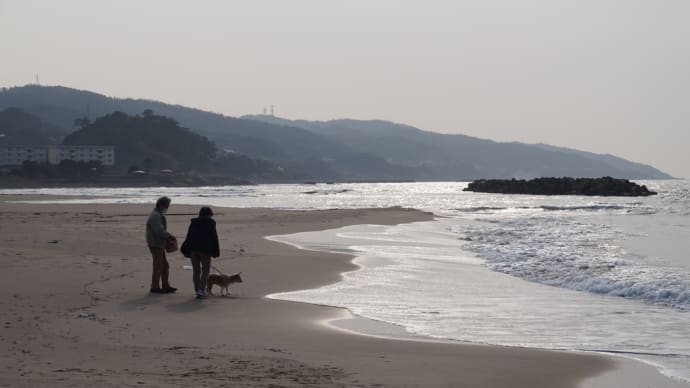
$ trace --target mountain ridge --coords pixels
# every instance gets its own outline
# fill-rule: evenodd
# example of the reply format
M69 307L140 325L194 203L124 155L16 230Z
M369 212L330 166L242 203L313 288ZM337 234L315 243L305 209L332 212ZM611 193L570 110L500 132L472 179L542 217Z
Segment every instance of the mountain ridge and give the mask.
M444 134L426 131L408 125L379 120L342 119L327 121L290 120L261 115L233 117L183 106L150 100L112 98L97 93L58 86L31 85L0 90L0 108L17 107L35 115L45 122L73 131L73 120L90 113L93 118L119 111L133 115L149 109L157 114L174 118L182 125L214 141L219 149L273 161L289 170L302 172L296 175L305 179L326 180L468 180L479 178L529 178L541 176L570 176L587 177L610 176L632 179L667 179L672 177L653 167L615 157L595 154L553 146L543 146L520 143L501 143L460 134Z
M434 147L427 155L433 154L437 148L444 149L444 153L448 158L450 153L462 150L469 155L474 163L484 163L491 164L491 159L500 160L505 156L497 149L493 156L487 157L487 152L475 152L469 147L480 147L484 150L497 148L510 149L524 157L534 157L536 153L546 157L559 153L561 161L568 160L580 166L580 171L587 169L585 175L565 165L560 166L562 174L549 174L549 170L543 170L543 175L526 172L522 175L516 170L510 173L500 171L500 165L514 165L516 157L506 158L503 163L498 163L493 166L495 176L502 176L506 178L532 178L540 176L584 176L595 177L608 175L615 176L623 176L630 179L643 179L652 177L656 179L670 179L670 175L666 174L651 166L631 161L609 154L600 154L544 144L529 144L517 142L499 142L488 139L477 138L462 134L446 134L427 131L408 125L389 122L381 120L366 120L340 119L324 121L289 120L263 115L247 115L241 117L256 120L264 120L285 125L302 126L315 132L347 143L347 136L354 131L361 135L366 132L371 135L363 146L372 146L382 134L390 136L394 133L423 144L428 147ZM611 167L605 170L596 171L602 162Z

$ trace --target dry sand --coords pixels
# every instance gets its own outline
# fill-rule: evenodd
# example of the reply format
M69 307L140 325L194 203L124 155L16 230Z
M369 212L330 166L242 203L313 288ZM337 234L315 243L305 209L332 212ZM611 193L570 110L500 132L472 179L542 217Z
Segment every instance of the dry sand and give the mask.
M18 387L127 386L343 386L562 387L671 386L677 385L642 363L598 355L371 337L336 329L323 322L350 316L342 309L273 300L263 297L274 292L310 288L340 280L340 273L355 269L348 256L304 251L267 240L263 236L339 227L354 224L394 224L432 219L432 215L406 209L346 210L302 212L259 209L215 209L221 243L221 258L214 264L224 272L242 271L245 282L231 287L236 296L194 300L190 272L182 268L190 263L178 253L170 254L171 282L180 289L177 294L149 295L151 260L144 242L144 225L150 205L41 205L4 202L23 198L0 196L0 270L2 325L0 365L0 386ZM168 230L182 239L197 207L172 205Z

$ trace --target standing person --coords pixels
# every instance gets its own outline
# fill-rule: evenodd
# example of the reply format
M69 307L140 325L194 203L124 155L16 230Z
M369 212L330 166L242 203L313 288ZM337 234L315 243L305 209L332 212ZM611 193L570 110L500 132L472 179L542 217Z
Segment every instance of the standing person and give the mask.
M186 238L181 248L182 253L191 259L193 270L193 283L197 298L202 299L206 297L206 286L209 275L211 263L211 257L219 257L219 245L215 219L214 221L212 217L213 213L210 207L202 207L199 212L199 217L191 219Z
M171 202L170 198L163 196L158 199L155 207L149 216L146 225L146 240L153 259L153 265L150 293L173 293L178 289L173 287L169 283L169 265L166 256L166 244L169 239L174 237L167 231L167 221L165 215L169 207Z

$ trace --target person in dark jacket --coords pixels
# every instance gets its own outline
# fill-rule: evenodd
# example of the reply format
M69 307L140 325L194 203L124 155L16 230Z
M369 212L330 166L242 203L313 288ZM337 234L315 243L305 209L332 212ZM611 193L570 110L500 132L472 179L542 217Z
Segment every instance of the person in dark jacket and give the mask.
M196 294L199 299L205 298L206 294L205 291L211 264L211 257L219 257L219 244L215 220L212 219L213 213L210 207L202 207L199 212L199 217L192 219L187 234L183 247L182 253L189 256L192 262L193 274L193 282Z

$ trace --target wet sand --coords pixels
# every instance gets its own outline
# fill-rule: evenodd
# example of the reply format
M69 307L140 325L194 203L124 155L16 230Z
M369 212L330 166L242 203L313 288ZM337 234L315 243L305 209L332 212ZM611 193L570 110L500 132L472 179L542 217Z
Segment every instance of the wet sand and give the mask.
M0 196L1 290L2 327L0 365L0 386L21 387L113 386L362 386L545 387L682 386L660 375L655 369L642 363L599 355L425 341L408 338L386 338L357 334L351 330L375 332L377 323L362 319L353 320L346 330L336 328L327 321L351 318L347 310L268 299L264 296L283 291L311 288L338 281L342 272L356 269L349 256L301 250L265 239L264 236L327 229L356 224L395 224L433 219L430 214L404 208L314 211L282 211L266 209L215 209L221 243L221 258L213 262L224 273L242 272L245 283L230 286L233 296L195 300L187 260L178 253L169 254L172 284L180 289L176 294L154 295L148 293L152 260L144 242L144 226L150 205L80 205L14 204L5 201L28 198ZM169 231L182 239L198 206L177 206L173 203L168 216Z

